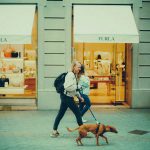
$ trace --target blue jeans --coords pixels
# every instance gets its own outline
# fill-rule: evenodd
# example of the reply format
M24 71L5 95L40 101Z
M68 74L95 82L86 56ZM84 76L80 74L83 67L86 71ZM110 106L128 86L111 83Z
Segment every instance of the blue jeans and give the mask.
M81 94L81 96L84 100L84 102L81 102L79 99L79 108L81 113L81 117L82 116L87 112L91 105L91 104L90 100L88 96L89 95Z
M60 122L61 120L64 116L67 109L68 108L72 109L71 110L74 114L76 118L77 122L79 126L83 124L79 108L78 107L74 101L72 97L69 97L63 94L60 95L61 101L60 108L56 117L55 120L53 127L54 130L57 130Z

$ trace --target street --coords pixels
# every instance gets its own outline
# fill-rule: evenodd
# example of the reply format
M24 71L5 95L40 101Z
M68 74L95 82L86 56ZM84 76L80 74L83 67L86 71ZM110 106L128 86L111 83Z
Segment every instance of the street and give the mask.
M57 111L52 110L42 111L0 111L0 150L61 150L70 150L68 149L78 150L82 149L83 150L98 150L96 149L107 150L149 150L150 146L150 109L106 109L102 108L100 109L92 109L97 119L102 123L106 124L111 125L117 128L119 134L111 133L106 133L107 139L108 137L109 144L106 144L102 138L99 138L100 146L96 146L96 140L93 134L89 133L88 137L82 140L84 146L77 146L75 139L78 135L77 131L70 133L66 130L66 127L73 128L77 127L75 116L73 115L71 111L67 111L59 126L58 132L60 132L60 136L56 138L51 138L50 135L52 130L53 124ZM89 110L85 115L84 118L88 120L87 124L88 123L96 123ZM144 134L134 134L128 133L134 130L148 131Z

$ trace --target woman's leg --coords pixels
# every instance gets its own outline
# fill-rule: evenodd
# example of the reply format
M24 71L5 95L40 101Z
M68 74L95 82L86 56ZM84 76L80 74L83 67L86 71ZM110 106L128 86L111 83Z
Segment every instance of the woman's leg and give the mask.
M81 113L84 107L85 103L80 100L79 101L79 109Z
M69 108L71 109L75 116L78 124L79 126L83 124L80 111L73 99L72 97L71 97L66 100L68 100L68 104L67 102Z
M85 113L85 111L86 113L89 108L90 108L91 104L90 100L88 96L88 95L83 94L81 95L84 99L85 105L82 111L81 112L82 117Z
M65 103L65 99L64 95L61 95L60 98L61 98L61 102L59 111L55 119L54 125L53 126L53 130L57 130L58 126L66 111L68 107L66 101Z

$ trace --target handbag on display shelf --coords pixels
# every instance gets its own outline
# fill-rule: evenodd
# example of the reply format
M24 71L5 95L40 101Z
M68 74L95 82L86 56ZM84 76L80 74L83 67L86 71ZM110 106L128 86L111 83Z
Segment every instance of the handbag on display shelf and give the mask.
M9 58L11 57L11 50L7 50L9 49L5 50L4 51L4 57Z
M8 46L3 49L4 55L4 57L8 58L12 57L12 53L15 49L12 47L10 46L12 45L6 45Z
M21 69L19 67L15 67L17 68L13 69L13 73L19 73Z
M14 87L21 87L22 86L22 82L21 81L17 79L13 79L11 82L11 85Z
M6 78L6 75L2 75L0 78L0 87L7 87L9 84L9 78Z
M18 56L18 52L14 51L11 52L11 57L13 58L17 58Z

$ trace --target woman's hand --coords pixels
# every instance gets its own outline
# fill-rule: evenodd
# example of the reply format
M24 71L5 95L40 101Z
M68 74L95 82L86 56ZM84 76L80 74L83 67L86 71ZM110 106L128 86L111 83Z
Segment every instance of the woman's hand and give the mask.
M81 102L84 102L84 98L80 96L81 97L77 97L79 98Z

